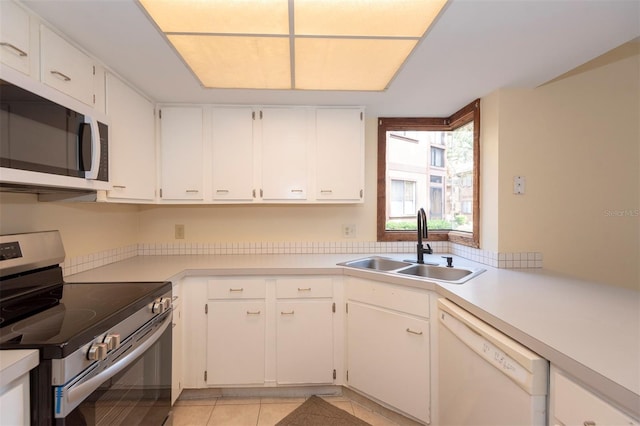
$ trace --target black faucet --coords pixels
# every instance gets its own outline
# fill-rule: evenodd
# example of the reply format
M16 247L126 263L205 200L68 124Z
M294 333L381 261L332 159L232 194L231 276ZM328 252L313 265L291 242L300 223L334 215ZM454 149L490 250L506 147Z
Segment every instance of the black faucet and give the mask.
M417 264L424 264L424 254L432 254L432 250L429 244L426 244L427 248L425 249L423 245L423 238L426 240L428 237L428 230L426 214L424 209L420 208L417 213L417 236L418 240L417 247Z

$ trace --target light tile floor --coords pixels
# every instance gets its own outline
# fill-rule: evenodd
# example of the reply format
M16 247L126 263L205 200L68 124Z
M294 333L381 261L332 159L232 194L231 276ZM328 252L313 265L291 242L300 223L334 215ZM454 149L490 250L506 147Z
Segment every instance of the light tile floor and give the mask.
M206 399L190 399L178 400L172 410L172 420L174 426L192 425L227 426L273 426L305 401L305 397L282 398L264 397L247 398L222 397ZM344 396L324 396L325 400L374 426L395 426L398 424Z

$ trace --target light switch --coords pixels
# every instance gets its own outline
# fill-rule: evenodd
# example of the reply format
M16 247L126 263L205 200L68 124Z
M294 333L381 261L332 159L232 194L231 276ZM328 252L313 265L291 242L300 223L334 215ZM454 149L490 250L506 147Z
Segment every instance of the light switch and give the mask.
M523 176L515 176L513 182L513 190L514 194L518 195L522 195L525 194L525 177Z

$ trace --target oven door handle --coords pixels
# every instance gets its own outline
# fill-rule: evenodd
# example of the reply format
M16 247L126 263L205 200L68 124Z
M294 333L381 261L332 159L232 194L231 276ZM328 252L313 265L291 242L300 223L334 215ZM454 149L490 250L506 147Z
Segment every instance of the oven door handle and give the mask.
M131 352L100 373L84 382L69 388L66 394L66 402L72 405L76 402L82 401L87 397L103 383L121 371L128 366L160 339L162 335L166 330L171 322L169 315L163 319L164 322L157 331Z

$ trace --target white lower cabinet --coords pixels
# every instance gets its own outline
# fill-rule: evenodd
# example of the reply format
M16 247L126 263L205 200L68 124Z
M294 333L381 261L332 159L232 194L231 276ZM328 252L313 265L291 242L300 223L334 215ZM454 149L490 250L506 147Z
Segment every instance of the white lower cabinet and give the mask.
M430 310L430 300L428 292L409 289L348 277L346 284L347 303L346 328L347 350L347 385L382 403L390 406L425 423L430 423L431 390L430 357L430 322L427 317Z
M300 277L280 279L276 281L276 292L278 299L276 306L276 378L278 384L331 384L334 379L334 326L335 306L332 299L332 278L308 278Z
M212 386L243 385L262 385L265 380L265 339L266 323L265 280L261 278L230 278L209 280L208 285L207 323L208 327L207 340L207 367L206 384Z
M640 424L640 419L634 419L618 410L610 404L575 382L561 371L552 366L550 378L550 408L549 425L556 426L583 425L587 426L616 425L636 426Z

